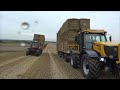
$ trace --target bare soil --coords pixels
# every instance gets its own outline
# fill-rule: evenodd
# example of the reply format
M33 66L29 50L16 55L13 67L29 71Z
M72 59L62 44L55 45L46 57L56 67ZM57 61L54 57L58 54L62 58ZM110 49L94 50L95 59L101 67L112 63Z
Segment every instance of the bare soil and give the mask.
M49 43L46 47L43 52L39 57L30 55L28 56L25 55L25 53L27 49L27 47L16 47L0 46L0 78L3 79L85 79L82 74L81 71L81 69L75 69L71 67L70 63L65 62L64 60L57 55L56 46L55 44ZM102 72L101 76L100 74L100 79L114 79L114 77L111 73L107 72Z

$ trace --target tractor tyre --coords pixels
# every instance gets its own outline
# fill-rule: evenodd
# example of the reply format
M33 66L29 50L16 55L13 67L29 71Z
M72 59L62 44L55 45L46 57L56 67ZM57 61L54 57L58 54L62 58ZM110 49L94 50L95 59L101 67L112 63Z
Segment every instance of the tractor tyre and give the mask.
M97 79L99 77L101 70L101 62L97 60L99 59L95 58L91 58L87 56L89 55L85 54L82 56L82 64L81 62L82 66L81 64L83 76L87 78L88 79Z

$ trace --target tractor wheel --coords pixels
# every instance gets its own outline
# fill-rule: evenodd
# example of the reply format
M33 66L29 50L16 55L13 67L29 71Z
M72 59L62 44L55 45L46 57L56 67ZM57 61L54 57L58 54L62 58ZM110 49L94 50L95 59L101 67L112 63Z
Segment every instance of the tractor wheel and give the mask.
M83 76L87 78L88 79L97 79L99 77L101 70L101 63L97 60L99 59L95 58L94 59L87 56L89 55L84 54L82 57L82 64L81 62L82 66L82 70Z
M30 50L28 49L27 48L26 55L27 57L30 53Z
M114 74L116 78L116 79L120 79L120 64L118 65L116 65L116 70L114 70L115 73Z
M74 68L78 68L78 61L76 57L76 55L72 54L70 54L70 65Z
M36 50L36 56L40 56L40 50Z
M40 56L42 54L42 50L40 50Z

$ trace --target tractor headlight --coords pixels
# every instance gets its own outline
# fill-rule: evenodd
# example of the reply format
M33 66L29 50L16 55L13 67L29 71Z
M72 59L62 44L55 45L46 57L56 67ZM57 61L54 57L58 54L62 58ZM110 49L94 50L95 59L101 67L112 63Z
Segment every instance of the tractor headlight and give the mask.
M104 59L105 58L100 58L100 62L101 60L103 63Z
M113 56L111 55L108 57L111 59L113 59Z

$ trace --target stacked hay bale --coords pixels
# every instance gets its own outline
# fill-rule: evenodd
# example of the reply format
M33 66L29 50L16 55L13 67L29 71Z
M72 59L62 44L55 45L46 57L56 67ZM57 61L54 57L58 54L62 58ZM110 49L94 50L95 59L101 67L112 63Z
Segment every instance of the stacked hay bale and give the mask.
M71 46L75 44L75 35L76 37L78 33L81 29L82 30L90 29L90 19L83 19L85 18L81 19L71 18L72 19L68 19L65 21L60 29L57 34L57 51L61 51L65 52L69 49L68 45L72 45Z

